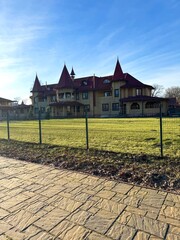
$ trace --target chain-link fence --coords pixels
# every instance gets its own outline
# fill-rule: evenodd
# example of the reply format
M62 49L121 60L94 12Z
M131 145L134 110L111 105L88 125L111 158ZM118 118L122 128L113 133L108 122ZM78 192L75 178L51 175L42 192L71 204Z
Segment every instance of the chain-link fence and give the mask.
M179 148L180 144L180 117L161 117L161 110L158 116L154 117L145 118L88 118L86 114L86 118L66 119L57 119L41 120L41 114L38 120L28 121L16 121L10 120L7 114L7 121L0 122L0 139L10 139L18 141L39 143L57 145L76 148L95 149L106 151L111 151L119 153L127 153L143 155L145 154L155 156L180 156L180 152Z

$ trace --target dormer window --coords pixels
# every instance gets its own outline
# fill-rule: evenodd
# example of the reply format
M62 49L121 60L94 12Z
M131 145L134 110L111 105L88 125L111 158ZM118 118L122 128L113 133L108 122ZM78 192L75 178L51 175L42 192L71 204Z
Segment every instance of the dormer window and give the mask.
M102 82L105 84L109 84L110 82L110 80L108 79L106 79Z
M88 84L86 80L85 79L82 83L82 85L87 86L87 84Z

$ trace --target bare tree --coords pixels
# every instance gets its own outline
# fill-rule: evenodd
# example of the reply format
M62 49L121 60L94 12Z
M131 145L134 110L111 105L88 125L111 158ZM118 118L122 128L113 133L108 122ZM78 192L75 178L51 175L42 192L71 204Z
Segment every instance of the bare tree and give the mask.
M152 95L151 93L152 97L158 97L162 96L164 88L162 85L154 84L151 86L155 89L152 90Z
M176 86L172 86L174 87L167 88L165 91L165 97L170 98L176 98L179 104L180 102L180 87Z

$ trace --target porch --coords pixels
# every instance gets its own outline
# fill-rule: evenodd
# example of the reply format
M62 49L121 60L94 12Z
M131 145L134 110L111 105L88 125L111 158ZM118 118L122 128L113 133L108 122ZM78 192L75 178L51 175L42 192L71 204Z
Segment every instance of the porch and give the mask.
M84 114L84 104L80 103L76 101L59 101L61 102L52 103L48 106L50 106L50 114L52 118L57 118L74 117L82 117Z

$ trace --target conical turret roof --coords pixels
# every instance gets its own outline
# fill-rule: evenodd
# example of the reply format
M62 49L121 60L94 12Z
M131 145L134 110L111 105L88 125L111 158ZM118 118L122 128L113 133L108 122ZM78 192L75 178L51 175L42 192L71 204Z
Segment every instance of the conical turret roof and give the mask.
M72 68L70 76L71 74L71 76L75 76L75 73L73 67Z
M73 88L73 82L69 73L66 66L65 64L61 74L58 84L58 87L61 88Z
M114 71L113 80L116 80L123 79L124 76L120 63L118 58L117 61L116 66Z
M33 87L32 92L40 91L41 89L41 85L38 77L37 74L36 75Z

